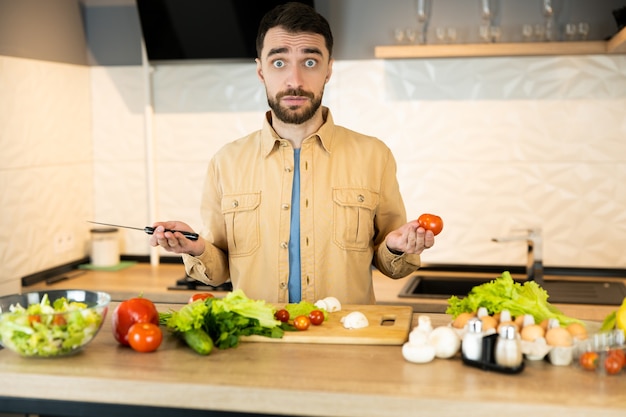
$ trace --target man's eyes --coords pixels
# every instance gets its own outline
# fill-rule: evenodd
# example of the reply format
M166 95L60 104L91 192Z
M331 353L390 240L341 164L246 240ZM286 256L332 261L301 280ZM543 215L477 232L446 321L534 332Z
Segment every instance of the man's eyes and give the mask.
M312 68L316 66L317 64L317 60L313 59L308 59L304 61L304 66L308 68ZM278 59L274 61L273 60L272 65L276 68L281 68L285 66L286 64L284 60Z

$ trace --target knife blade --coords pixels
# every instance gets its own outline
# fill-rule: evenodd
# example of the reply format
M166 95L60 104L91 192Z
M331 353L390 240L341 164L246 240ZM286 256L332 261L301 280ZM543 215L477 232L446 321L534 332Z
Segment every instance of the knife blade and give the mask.
M128 226L119 225L99 222L92 221L88 221L89 223L107 226L122 228L143 231L147 234L152 235L155 229L154 227L147 226L143 228ZM196 233L171 229L166 229L164 231L173 233L178 232L182 234L188 239L194 241L198 240L199 235Z

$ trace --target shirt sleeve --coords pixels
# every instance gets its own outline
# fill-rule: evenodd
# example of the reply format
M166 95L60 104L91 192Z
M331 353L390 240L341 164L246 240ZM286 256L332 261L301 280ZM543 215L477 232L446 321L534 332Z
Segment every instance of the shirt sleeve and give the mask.
M379 244L375 258L375 265L384 275L395 279L404 277L417 270L420 266L420 255L414 254L405 254L397 255L393 253L388 249L386 244Z
M229 277L228 266L228 261L226 255L217 248L206 242L207 247L203 253L198 256L194 256L187 254L182 255L183 262L185 266L185 270L188 276L211 286L218 286L227 281Z
M385 275L394 279L405 277L419 268L420 264L420 256L415 254L402 254L398 255L391 252L385 244L385 239L387 234L395 230L403 225L407 222L405 206L400 192L396 174L396 163L391 151L387 148L387 159L381 181L381 200L376 221L376 225L379 232L375 243L373 264Z

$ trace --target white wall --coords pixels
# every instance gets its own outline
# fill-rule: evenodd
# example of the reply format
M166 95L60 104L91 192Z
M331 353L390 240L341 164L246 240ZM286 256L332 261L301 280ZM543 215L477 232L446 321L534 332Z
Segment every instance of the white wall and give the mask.
M626 56L585 56L573 57L456 59L426 60L361 60L336 62L333 77L327 88L325 102L332 110L336 123L379 137L391 147L398 161L398 176L411 218L428 211L442 215L446 225L435 246L422 257L425 263L524 264L526 251L524 243L495 244L490 238L510 234L513 229L538 226L543 229L545 264L559 266L626 267L626 224ZM153 73L157 219L184 219L200 231L202 225L199 216L200 192L208 160L220 146L260 127L262 114L267 107L263 88L255 77L253 64L157 65ZM149 223L142 131L142 73L139 67L93 67L92 82L95 159L96 214L99 220L144 226ZM146 254L150 251L141 232L124 232L125 253Z
M89 77L89 67L35 60L0 56L0 294L20 291L20 277L82 258L86 252L85 242L90 238L84 222L93 216L93 174Z

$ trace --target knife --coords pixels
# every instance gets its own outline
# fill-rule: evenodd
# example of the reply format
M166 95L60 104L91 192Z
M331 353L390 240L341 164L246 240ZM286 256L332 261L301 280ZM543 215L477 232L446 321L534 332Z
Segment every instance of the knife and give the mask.
M92 221L88 221L89 223L107 226L122 228L137 230L141 230L150 235L152 235L155 229L154 227L147 226L142 228L112 224L97 222ZM198 240L199 235L196 233L189 232L171 229L165 229L166 232L172 232L170 233L178 232L184 235L187 239L195 241Z

